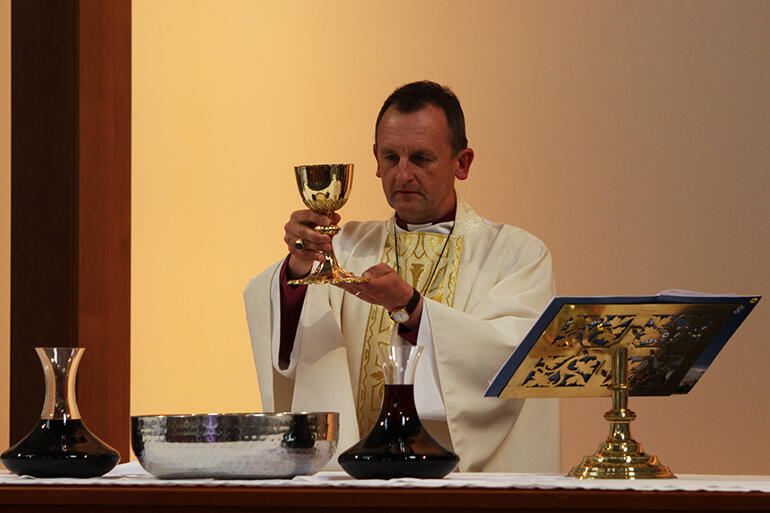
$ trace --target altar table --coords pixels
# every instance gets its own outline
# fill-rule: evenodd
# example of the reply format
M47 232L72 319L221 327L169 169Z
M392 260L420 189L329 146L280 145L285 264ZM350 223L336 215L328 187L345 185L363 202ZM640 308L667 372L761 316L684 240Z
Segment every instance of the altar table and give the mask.
M313 476L302 476L288 480L163 480L133 472L131 464L118 466L118 471L97 479L34 479L0 473L0 513L69 512L216 512L383 512L401 508L407 511L432 512L584 512L592 511L659 512L770 512L770 476L730 476L684 475L672 480L580 480L545 474L454 473L440 480L397 479L388 481L374 480L357 481L340 472L322 472Z

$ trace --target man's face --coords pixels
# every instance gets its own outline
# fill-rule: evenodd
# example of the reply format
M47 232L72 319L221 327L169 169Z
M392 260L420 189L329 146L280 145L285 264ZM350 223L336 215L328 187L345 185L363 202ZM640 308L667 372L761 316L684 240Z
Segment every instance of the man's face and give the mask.
M415 224L433 221L447 215L455 203L454 180L467 178L470 165L473 159L473 151L468 147L453 157L449 137L448 124L444 113L439 107L430 105L410 113L402 113L394 106L389 107L380 120L374 152L377 163L377 176L381 178L384 192L390 205L404 221Z

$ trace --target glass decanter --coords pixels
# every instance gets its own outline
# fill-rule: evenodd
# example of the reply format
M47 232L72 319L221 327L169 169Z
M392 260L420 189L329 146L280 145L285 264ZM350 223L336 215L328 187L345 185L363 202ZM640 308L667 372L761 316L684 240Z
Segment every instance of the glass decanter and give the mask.
M101 476L113 468L120 459L119 453L90 432L81 419L76 401L75 386L78 365L85 349L73 347L37 347L36 351L44 368L46 392L45 401L39 422L25 438L0 455L0 460L7 469L17 474L38 477L78 477L83 478Z
M371 431L356 444L339 455L338 462L345 471L356 479L386 479L402 477L427 478L443 478L459 464L459 457L434 439L423 426L416 411L413 386L415 369L423 347L396 342L402 340L395 335L391 341L391 345L378 347L378 353L385 378L382 408L378 419Z

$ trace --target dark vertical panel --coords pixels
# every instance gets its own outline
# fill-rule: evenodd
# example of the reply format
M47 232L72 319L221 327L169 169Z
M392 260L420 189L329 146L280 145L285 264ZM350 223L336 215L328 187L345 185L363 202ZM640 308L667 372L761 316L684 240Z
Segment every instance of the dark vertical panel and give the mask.
M33 350L35 346L76 345L87 347L78 376L78 405L89 428L127 457L129 444L130 288L130 125L131 0L14 0L12 4L12 159L11 300L11 443L24 436L39 415L43 400L42 371Z
M10 439L12 443L24 436L39 417L44 395L42 368L34 351L35 346L77 345L77 165L76 142L75 11L72 2L16 1L12 2L12 61L11 84L12 97L11 250L11 419Z

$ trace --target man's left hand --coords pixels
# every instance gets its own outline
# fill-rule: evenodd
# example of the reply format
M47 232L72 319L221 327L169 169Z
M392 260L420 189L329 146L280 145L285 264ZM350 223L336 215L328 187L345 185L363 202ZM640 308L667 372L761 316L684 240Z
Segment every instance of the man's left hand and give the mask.
M341 284L337 285L360 299L373 304L381 305L389 311L405 306L413 295L413 287L400 277L388 264L380 263L368 269L362 273L362 277L369 278L369 282L361 283ZM402 324L409 329L418 322L422 308L422 298L409 320Z

